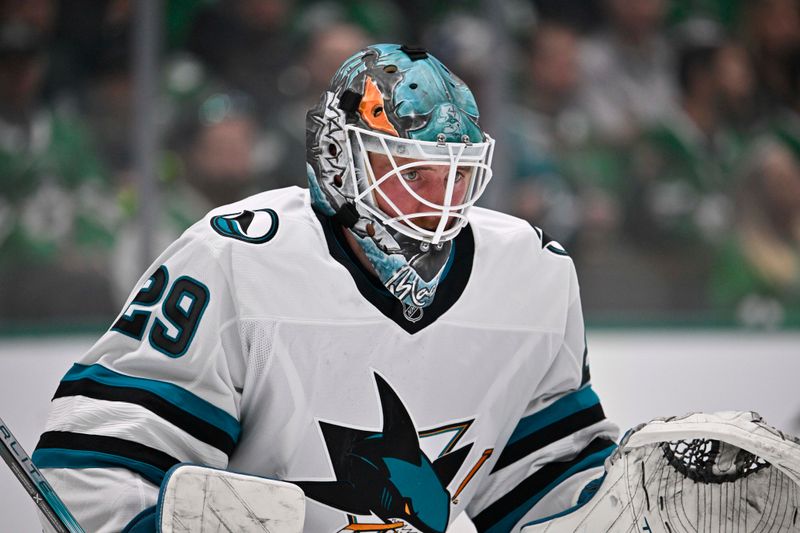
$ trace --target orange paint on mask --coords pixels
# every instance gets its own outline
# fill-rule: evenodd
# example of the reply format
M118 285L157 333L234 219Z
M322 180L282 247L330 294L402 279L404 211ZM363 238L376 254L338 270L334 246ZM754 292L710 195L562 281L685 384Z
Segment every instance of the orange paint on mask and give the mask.
M375 83L371 78L367 77L365 83L365 90L358 109L366 124L372 129L396 136L400 135L388 120L385 113L383 96Z

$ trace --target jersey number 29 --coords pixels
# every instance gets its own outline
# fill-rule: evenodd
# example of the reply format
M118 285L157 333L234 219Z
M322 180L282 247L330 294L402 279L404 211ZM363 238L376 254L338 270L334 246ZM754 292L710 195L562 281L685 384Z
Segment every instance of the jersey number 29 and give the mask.
M186 354L210 298L208 287L189 276L181 276L173 282L162 304L162 314L167 323L156 316L148 337L152 347L170 357L176 358ZM169 281L168 267L161 265L138 292L125 311L110 329L138 340L142 339L149 323L154 307L161 301Z

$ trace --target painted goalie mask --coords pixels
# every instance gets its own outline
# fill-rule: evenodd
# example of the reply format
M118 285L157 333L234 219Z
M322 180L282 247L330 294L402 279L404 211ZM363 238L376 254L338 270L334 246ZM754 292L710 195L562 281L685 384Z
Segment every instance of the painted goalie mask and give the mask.
M407 307L423 308L431 304L452 249L452 240L467 223L467 211L480 197L493 174L490 168L494 142L478 125L478 109L470 89L440 62L422 49L391 44L369 46L348 59L338 70L320 101L307 115L307 169L312 201L315 208L350 229L384 286ZM422 192L409 177L415 175L416 170L433 171L444 179L436 193ZM420 208L405 213L397 198L397 190Z

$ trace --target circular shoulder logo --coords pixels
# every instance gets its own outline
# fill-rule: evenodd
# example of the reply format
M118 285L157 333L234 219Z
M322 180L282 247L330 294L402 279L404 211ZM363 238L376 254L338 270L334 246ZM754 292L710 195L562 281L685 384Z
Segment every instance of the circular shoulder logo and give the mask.
M230 214L221 215L213 217L210 222L211 226L218 234L252 244L264 244L273 238L277 232L279 224L277 213L271 209L267 208L256 210L245 210Z

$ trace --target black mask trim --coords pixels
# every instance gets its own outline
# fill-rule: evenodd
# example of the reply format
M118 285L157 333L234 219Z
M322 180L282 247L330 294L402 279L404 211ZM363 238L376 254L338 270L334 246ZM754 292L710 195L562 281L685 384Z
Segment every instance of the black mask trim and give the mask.
M343 90L343 92L339 100L338 108L348 113L355 113L358 109L363 95L349 89Z

